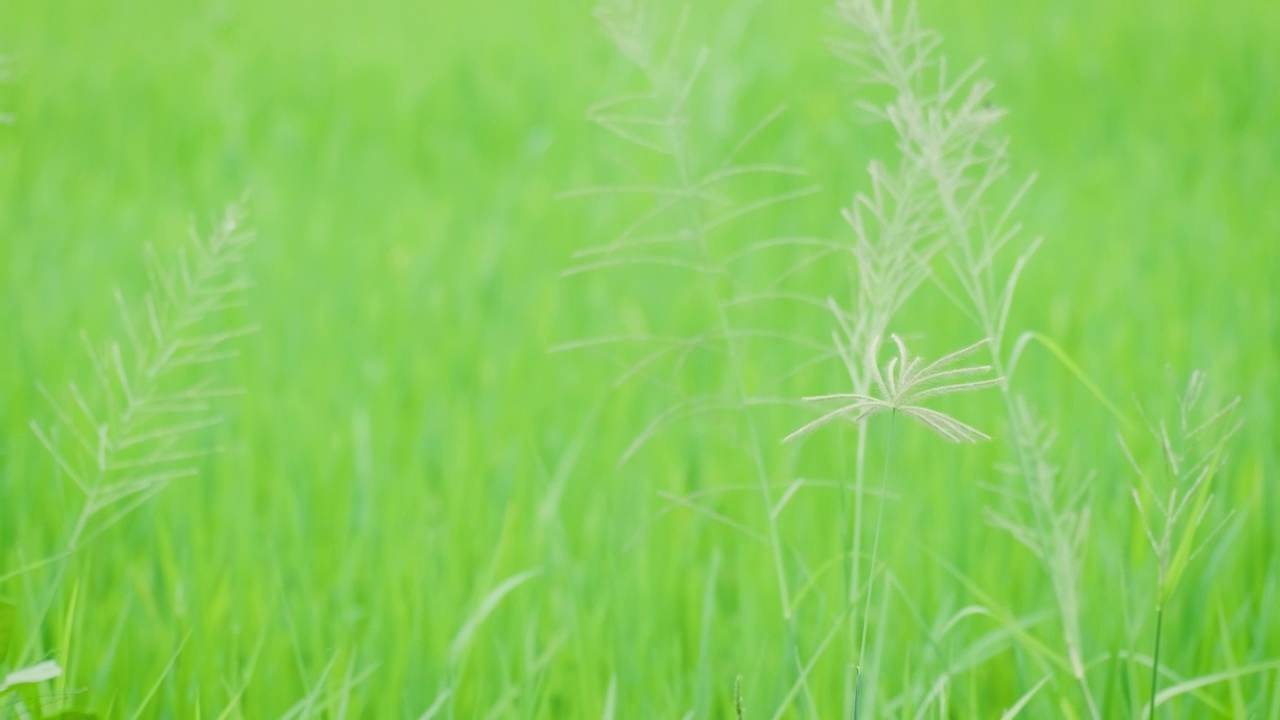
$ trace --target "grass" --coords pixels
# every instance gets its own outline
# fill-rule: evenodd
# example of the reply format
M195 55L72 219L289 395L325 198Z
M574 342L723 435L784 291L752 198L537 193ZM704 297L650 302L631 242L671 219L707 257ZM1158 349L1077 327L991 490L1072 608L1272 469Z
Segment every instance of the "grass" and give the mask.
M828 428L795 445L780 440L816 416L802 396L846 391L851 381L831 343L831 308L783 301L728 306L729 328L802 336L813 346L733 333L740 363L731 371L709 342L681 346L620 383L646 347L549 349L594 337L686 338L718 326L732 290L831 293L849 284L849 263L808 265L772 289L780 261L823 248L796 244L731 258L751 238L849 238L840 209L869 188L868 161L894 157L891 134L852 108L855 98L880 98L823 41L843 32L825 2L696 4L683 32L684 58L707 57L688 107L689 156L697 164L724 157L762 119L773 118L739 160L804 168L806 176L739 176L720 190L735 204L815 185L819 191L764 209L709 250L744 280L741 288L649 268L559 278L644 206L645 197L559 199L574 188L617 186L632 172L673 181L661 163L626 152L584 116L598 99L635 88L638 79L597 30L586 3L160 3L94 3L0 5L0 46L13 71L0 96L0 194L0 329L0 576L61 551L76 523L80 493L28 427L57 421L40 388L93 383L78 335L125 341L114 290L132 305L147 291L146 244L166 259L242 193L256 237L243 262L255 284L219 327L257 326L217 374L242 393L213 401L225 421L192 439L221 449L65 560L0 582L23 631L4 672L56 658L66 674L42 687L48 699L111 717L411 716L630 717L832 716L845 706L864 614L879 716L910 717L928 702L955 717L995 716L1018 704L1024 718L1087 713L1063 647L1060 596L1042 559L1009 536L1003 481L1012 412L987 392L938 399L940 409L993 436L988 444L954 446L900 417L889 440L874 422L860 462L856 436ZM1028 236L1045 240L1022 274L1003 351L1024 328L1052 341L1026 344L1009 381L1058 437L1050 453L1066 499L1090 476L1088 542L1064 561L1078 572L1081 657L1102 716L1141 716L1155 692L1159 717L1274 716L1280 706L1280 540L1275 531L1280 338L1278 181L1280 103L1279 12L1266 3L1102 3L1068 6L922 2L921 22L940 31L956 68L984 56L1016 178L1039 174L1017 211ZM1194 542L1208 541L1167 595L1158 578L1178 564L1179 534L1162 560L1155 507L1115 436L1123 430L1139 466L1159 471L1158 446L1142 430L1174 398L1165 371L1205 370L1210 403L1240 395L1239 420ZM924 282L890 327L925 357L938 357L981 336L935 285ZM742 414L695 415L649 436L644 431L674 401L702 396L786 400ZM853 530L863 500L885 509L876 563L870 564L871 525ZM878 566L870 611L846 619L844 609ZM651 15L658 37L671 40L677 11ZM885 460L893 462L884 494L875 490ZM859 462L873 469L857 494Z

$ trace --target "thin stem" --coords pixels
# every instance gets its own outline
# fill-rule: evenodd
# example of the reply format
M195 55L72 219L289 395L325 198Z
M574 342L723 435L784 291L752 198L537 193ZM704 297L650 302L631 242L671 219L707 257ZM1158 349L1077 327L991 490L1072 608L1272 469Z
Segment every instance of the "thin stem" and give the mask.
M885 459L880 487L881 496L878 508L869 569L859 652L859 666L865 666L865 652L868 633L871 601L873 594L879 543L884 513L885 499L884 495L887 485L891 462L896 414L896 410L891 411L885 450ZM862 682L859 677L859 687Z
M794 637L791 604L778 526L773 511L773 500L756 424L752 415L748 412L745 419L749 435L749 446L768 525L768 535L783 615L786 622L789 637ZM712 278L705 283L716 309L718 321L725 339L727 354L739 401L745 402L748 397L739 347L725 308L726 300ZM690 228L704 263L711 264L712 258L702 217L695 197L686 192L684 202L688 208ZM686 139L677 128L673 128L672 135L675 162L682 188L689 191L694 188Z
M860 565L861 543L863 512L863 500L865 493L865 464L867 444L867 435L865 431L865 424L858 424L858 436L855 459L855 483L854 526L851 547L851 562L848 595L849 603L852 604L858 595L858 585L860 574Z
M1156 617L1155 636L1152 666L1150 700L1148 716L1148 720L1154 720L1155 714L1158 685L1158 674L1161 644L1163 613L1163 605L1159 604L1156 610Z
M858 598L860 575L861 538L863 533L863 516L865 488L865 473L867 442L866 423L858 423L854 473L854 513L852 539L848 541L851 552L851 558L848 566L847 591L847 606L852 607ZM856 718L861 676L861 669L859 665L857 672L857 680L853 688L845 684L846 706L852 701ZM851 623L846 637L851 651L854 638L854 627ZM848 696L852 690L852 699ZM841 527L847 527L843 522Z

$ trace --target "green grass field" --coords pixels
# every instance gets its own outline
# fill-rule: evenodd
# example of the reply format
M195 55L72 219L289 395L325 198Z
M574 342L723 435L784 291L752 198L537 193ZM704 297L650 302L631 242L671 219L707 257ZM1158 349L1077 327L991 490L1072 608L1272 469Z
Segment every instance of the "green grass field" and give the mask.
M717 322L703 285L676 269L634 268L561 277L578 251L610 241L646 198L562 197L574 188L626 184L667 171L585 119L592 104L643 85L595 25L588 2L60 2L0 2L0 50L12 71L0 99L0 259L0 599L17 607L17 633L0 672L55 659L66 673L38 687L42 705L112 717L204 717L732 718L738 676L746 718L847 717L854 666L865 664L861 717L995 718L1047 678L1019 717L1090 717L1062 640L1059 593L1034 555L989 519L1001 466L1011 462L1005 409L994 391L938 403L995 440L952 445L908 421L867 420L869 484L889 465L883 517L870 612L847 596L854 427L827 428L801 443L780 442L816 412L789 406L690 415L618 462L665 408L695 395L764 391L787 398L848 390L839 362L805 364L832 341L828 313L781 302L733 311L811 343L798 349L761 335L736 344L740 373L716 350L665 359L618 383L643 350L609 346L553 353L557 345L600 336L694 335ZM1280 413L1280 4L1258 1L1011 3L921 1L920 13L957 69L983 57L1009 140L1013 179L1038 174L1017 216L1044 244L1024 272L1008 326L1049 337L1123 415L1119 418L1055 354L1030 344L1011 383L1059 433L1052 452L1067 490L1092 477L1080 571L1082 657L1102 718L1144 717L1150 692L1156 565L1129 488L1137 480L1115 436L1144 409L1171 405L1170 377L1205 370L1213 400L1242 396L1240 429L1213 483L1200 537L1210 537L1166 605L1161 635L1161 718L1280 718ZM178 478L66 555L85 498L29 426L56 427L56 410L40 391L75 384L105 408L80 332L98 344L127 335L113 292L138 309L147 290L146 247L172 259L193 223L204 234L246 190L248 302L213 321L213 330L255 326L213 375L243 392L213 402L225 422L189 432L197 476ZM706 68L689 95L691 157L708 162L779 105L787 108L747 149L751 162L785 162L808 170L804 179L741 178L732 189L748 198L812 183L816 192L761 212L717 238L728 247L774 234L850 238L839 210L868 188L867 162L894 154L892 135L857 112L859 71L831 54L827 40L845 32L825 1L693 3L681 47L708 49ZM928 281L890 327L931 358L982 337ZM796 477L816 480L793 494L775 523L794 614L786 621L750 448L759 448L775 501ZM816 296L848 296L848 257L812 264L791 279ZM780 267L768 252L741 265L743 278L766 283ZM678 14L659 2L652 28L670 41ZM862 546L868 552L879 495L867 494ZM11 695L0 697L0 717L27 717Z

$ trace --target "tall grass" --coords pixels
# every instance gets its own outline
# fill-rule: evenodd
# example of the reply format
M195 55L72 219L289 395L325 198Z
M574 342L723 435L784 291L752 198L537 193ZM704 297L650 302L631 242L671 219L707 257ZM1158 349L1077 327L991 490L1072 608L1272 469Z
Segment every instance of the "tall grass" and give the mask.
M22 67L0 98L0 232L0 652L0 719L82 707L108 717L722 718L1280 717L1280 567L1269 517L1275 513L1270 280L1273 223L1274 10L1206 5L1082 2L1065 7L827 0L814 3L614 1L591 16L563 2L326 5L228 2L195 13L176 4L0 4L0 42ZM135 273L135 238L176 230L178 215L252 185L255 223L273 242L251 252L239 212ZM1167 391L1157 381L1163 364L1207 368L1236 401L1197 373ZM991 67L947 61L989 52ZM1020 167L1045 171L1033 187Z
M198 475L201 462L221 449L210 441L210 432L224 421L218 405L240 391L220 381L218 370L239 354L234 342L255 330L252 325L221 322L246 307L246 294L253 284L244 270L245 252L254 237L244 226L244 211L240 205L231 205L206 237L193 226L187 242L170 262L151 252L146 257L151 290L133 306L118 289L114 296L124 336L96 344L85 331L80 336L91 375L83 381L70 381L60 393L40 386L53 418L46 422L31 420L31 431L53 461L72 498L61 538L48 556L0 575L2 583L50 566L38 604L27 613L41 626L64 587L73 557L172 484L191 481ZM39 635L32 634L18 659L40 652ZM23 697L23 711L41 717L44 707L34 706L36 694ZM62 675L55 662L47 661L56 672L42 674L41 682Z
M1244 423L1235 416L1240 402L1239 397L1216 409L1204 410L1206 387L1205 374L1198 371L1192 373L1184 390L1176 395L1177 402L1173 419L1148 420L1148 430L1156 445L1159 470L1146 470L1121 435L1120 443L1140 482L1130 488L1143 528L1157 562L1153 648L1151 658L1151 686L1147 717L1155 717L1159 693L1160 645L1165 608L1191 561L1205 549L1206 545L1231 519L1230 513L1214 528L1202 528L1213 501L1213 482L1226 461L1227 444Z
M1038 245L1038 239L1017 250L1021 228L1014 211L1030 184L1025 182L1002 207L994 206L993 193L1008 174L1008 140L999 133L998 124L1004 113L989 99L994 85L980 77L978 63L955 73L938 50L941 39L921 25L913 5L898 19L891 3L855 0L840 4L840 17L860 33L856 40L838 46L844 57L863 70L869 80L887 87L893 93L890 102L870 108L875 115L890 123L899 139L899 149L905 157L917 159L922 180L916 201L938 223L942 256L951 272L935 282L988 339L991 363L999 377L1008 378L1014 367L1006 353L1008 322L1020 274ZM1064 502L1057 468L1048 463L1049 434L1007 382L1001 386L1013 448L1029 517L1014 520L996 515L996 521L1010 530L1041 560L1054 587L1070 669L1080 688L1091 718L1100 715L1085 675L1080 626L1081 601L1079 564L1083 555L1088 519L1084 493L1072 490ZM1009 270L1001 270L1002 254L1016 252Z
M804 172L780 163L742 161L740 157L779 114L768 115L735 141L728 151L710 163L696 156L691 134L690 99L708 63L706 49L690 54L678 43L683 17L677 21L676 41L664 49L654 31L654 18L645 14L643 5L621 2L599 5L596 13L607 36L643 78L644 89L595 104L587 115L597 125L639 151L656 156L666 172L655 182L642 177L632 178L633 184L584 189L572 195L636 195L649 199L647 204L612 240L578 254L583 261L565 274L656 266L688 275L700 288L713 318L712 326L689 337L608 337L560 345L565 349L639 342L649 346L638 359L623 368L622 381L645 372L658 361L674 359L678 370L693 353L723 351L730 385L721 399L714 394L680 399L664 410L624 453L624 460L673 420L714 411L730 411L742 419L746 450L765 521L781 617L790 625L794 609L777 519L777 509L762 435L750 407L774 401L757 395L749 383L744 357L746 344L754 338L804 344L804 340L781 331L744 324L734 312L736 306L769 298L743 292L733 275L735 262L752 253L808 244L806 238L768 237L745 243L735 237L754 214L813 192L813 186L803 186L764 196L739 198L732 195L732 180L753 176L802 177Z
M974 442L990 438L975 428L947 414L922 406L920 402L934 397L978 390L1000 384L1000 379L972 379L990 372L990 366L956 367L957 363L987 343L982 341L926 364L921 358L911 356L903 339L895 335L892 339L899 352L882 371L879 366L879 339L873 339L868 352L869 374L874 380L881 397L857 393L839 393L809 397L808 401L843 401L839 407L822 415L788 435L784 440L792 440L838 420L860 423L877 414L889 413L889 419L884 451L885 457L879 490L880 501L874 526L861 629L857 643L854 688L846 688L846 705L855 717L861 717L863 677L868 662L867 645L874 588L892 455L894 422L899 414L917 421L951 442ZM861 515L855 517L855 534L861 530ZM849 603L857 596L851 587ZM858 436L865 437L865 429Z
M1012 376L1023 353L1035 340L1053 352L1110 411L1117 408L1052 341L1030 332L1011 340L1009 324L1019 279L1041 241L1024 239L1016 211L1032 182L1009 183L1009 141L998 129L1004 112L991 101L994 85L980 76L980 63L955 72L939 50L942 38L922 25L913 3L900 12L889 1L845 0L836 4L836 16L852 31L835 41L836 54L854 66L864 80L887 91L886 100L861 103L860 108L893 129L898 157L869 164L870 191L858 193L843 215L851 231L851 242L817 242L840 250L821 262L851 262L846 303L808 290L791 296L830 309L835 320L834 353L844 366L852 390L804 398L838 405L785 437L794 440L833 422L852 422L856 430L852 467L854 494L845 602L850 611L861 598L861 632L848 634L844 714L859 717L882 712L873 702L880 653L867 654L875 582L893 448L894 421L900 414L923 423L945 439L958 442L990 439L985 433L949 415L917 404L928 397L998 387L1013 461L988 520L1026 548L1042 566L1052 588L1062 653L1052 650L1015 623L1005 621L1023 649L1051 671L1014 701L1004 718L1043 704L1037 697L1060 669L1077 687L1075 698L1058 697L1058 707L1080 706L1087 717L1104 718L1103 705L1087 673L1099 663L1122 662L1118 657L1087 658L1084 624L1089 592L1083 585L1093 501L1090 476L1069 477L1052 461L1056 432L1015 389ZM595 107L590 117L619 137L669 159L676 182L669 186L643 183L599 191L650 195L652 205L602 250L676 249L676 256L659 253L593 262L581 268L664 266L708 278L719 327L713 334L726 342L729 371L738 391L730 402L716 408L741 411L749 430L749 448L768 521L768 537L789 637L796 637L781 539L758 429L751 419L742 348L719 288L734 282L710 250L702 204L721 199L703 195L722 174L694 180L686 105L707 58L699 53L686 74L657 59L656 42L645 30L639 6L603 5L598 14L615 46L649 80L650 91ZM1220 451L1190 464L1192 477L1180 475L1181 460L1164 433L1166 464L1185 487L1155 506L1164 525L1158 537L1139 494L1134 494L1160 568L1149 714L1156 713L1161 610L1205 511L1207 478L1218 466ZM877 349L902 309L924 284L938 290L987 339L929 364L910 354L900 336L892 336L899 352L882 371ZM881 412L889 415L876 517L871 533L869 567L862 572L868 448L866 420ZM949 683L945 673L926 693L898 707L946 708ZM813 665L796 663L799 674L777 714L802 696L818 712L806 680ZM640 360L640 368L665 354L700 348L700 340L673 342ZM681 212L674 232L636 238L650 223ZM627 103L655 101L664 109L653 115L619 112ZM989 354L989 366L954 367L955 362L982 349ZM1197 397L1203 388L1198 375L1187 395ZM740 171L779 172L781 168L764 166ZM733 521L703 510L708 517L738 527ZM784 238L771 243L780 246L806 243ZM981 608L981 613L1002 618L998 608ZM691 259L677 252L692 246Z

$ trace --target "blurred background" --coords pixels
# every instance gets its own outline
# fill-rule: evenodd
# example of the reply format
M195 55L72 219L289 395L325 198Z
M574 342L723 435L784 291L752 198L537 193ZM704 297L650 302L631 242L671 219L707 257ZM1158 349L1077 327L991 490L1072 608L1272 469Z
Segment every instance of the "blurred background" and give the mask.
M616 203L559 197L575 187L620 182L611 139L584 119L593 102L637 87L637 78L595 27L589 2L206 2L0 1L0 50L11 70L0 104L0 236L0 570L58 551L74 499L27 424L51 415L37 388L93 380L78 334L119 336L113 289L136 303L146 290L144 246L168 254L242 195L256 238L245 263L256 284L238 318L259 327L222 375L243 389L208 440L227 448L71 559L67 572L35 571L0 583L25 616L27 658L62 657L74 705L110 715L269 717L305 705L299 715L419 716L447 690L454 717L600 717L677 717L693 706L727 717L732 679L741 673L758 717L774 708L794 679L794 656L813 654L836 612L820 603L784 638L766 553L729 527L671 507L658 493L746 483L737 439L713 419L656 439L624 467L616 461L664 405L642 381L615 387L618 366L597 353L550 353L558 343L615 332L698 327L674 275L560 277L576 250L609 240L628 219ZM1021 210L1029 234L1046 238L1025 276L1011 327L1047 334L1115 401L1168 396L1167 375L1206 369L1221 397L1242 395L1246 421L1217 501L1241 514L1173 612L1170 662L1188 676L1280 656L1280 620L1264 607L1280 596L1280 493L1274 485L1280 370L1280 4L1265 2L920 2L920 13L957 67L984 57L1011 143L1014 176L1039 175ZM839 208L866 185L868 160L892 153L891 137L856 112L857 71L831 56L826 40L843 32L824 1L692 4L682 43L711 52L693 107L709 154L780 105L787 107L753 152L805 168L820 191L758 220L752 230L843 237ZM889 562L928 618L978 600L922 550L939 553L1020 615L1045 608L1046 582L1023 549L983 521L980 489L1001 449L960 450L908 433L886 531ZM1096 594L1088 632L1097 652L1149 643L1150 626L1125 623L1108 603L1121 586L1152 583L1111 416L1056 359L1031 349L1017 381L1062 431L1063 464L1097 478L1095 526L1118 541L1085 565ZM839 546L831 494L798 498L781 527L803 568ZM932 355L976 339L938 294L926 292L901 321ZM1037 678L1014 658L956 683L969 708L992 715ZM835 477L843 467L837 440L805 456L778 449L777 467ZM449 649L502 580L538 571L500 599L462 655ZM819 707L835 707L843 660L832 655L814 674ZM716 511L759 528L755 497L726 498ZM967 419L996 431L1000 409L966 399ZM818 315L770 316L826 342ZM797 413L765 421L765 433L779 438L804 419ZM1274 697L1273 673L1250 678L1250 697ZM694 388L724 382L713 368L692 367ZM669 33L679 12L658 4L658 27ZM922 636L903 618L889 642ZM818 272L836 293L846 268Z

